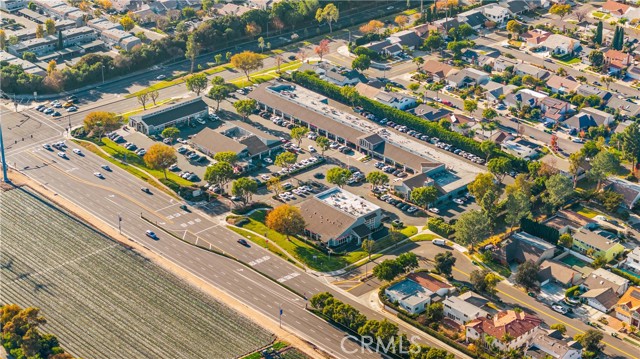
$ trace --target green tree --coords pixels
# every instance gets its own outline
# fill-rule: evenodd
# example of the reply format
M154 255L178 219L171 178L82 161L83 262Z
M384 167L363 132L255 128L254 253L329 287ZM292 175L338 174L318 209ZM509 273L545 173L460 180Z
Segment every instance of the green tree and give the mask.
M410 197L412 202L413 202L419 206L424 208L428 208L429 204L437 200L438 196L438 190L433 186L425 186L421 187L415 188L411 191Z
M488 269L481 270L477 269L470 272L470 282L474 289L479 292L484 292L492 294L494 293L496 285L500 282L500 278Z
M489 171L493 174L501 184L504 178L508 173L512 171L513 167L512 163L510 159L505 157L500 157L491 159L487 163L487 167Z
M565 325L560 323L557 323L550 326L551 329L556 330L562 334L562 335L566 334L566 332L567 330Z
M549 12L551 14L558 15L561 20L572 11L571 6L572 5L566 4L561 4L557 3L559 4L555 4L550 7Z
M324 156L325 151L330 148L330 143L329 139L323 136L318 136L316 139L316 144L319 148L321 152L321 155Z
M522 24L520 23L516 20L511 20L507 22L506 29L511 33L515 35L518 35L523 29Z
M588 58L591 63L594 67L598 68L602 66L604 62L604 55L601 51L597 50L593 50L588 56Z
M242 99L244 100L239 100L234 102L233 105L237 112L246 120L251 113L257 108L257 104L256 100L252 99Z
M378 279L382 281L392 281L401 272L401 268L395 260L387 259L373 268L373 275Z
M464 245L470 245L472 250L474 245L489 237L490 227L489 218L483 213L477 210L473 210L464 213L461 215L454 225L456 236L456 241Z
M366 175L366 181L370 183L373 190L374 187L386 184L389 182L389 177L384 173L380 171L372 171Z
M599 21L597 25L596 32L593 40L595 44L600 45L602 44L603 34L603 22L601 21Z
M222 152L217 152L213 157L215 161L220 162L226 162L232 165L236 163L238 160L238 154L232 151L220 151Z
M465 40L461 41L452 41L447 44L447 49L453 53L454 57L454 59L459 59L461 56L464 49L473 47L475 44L473 41Z
M186 88L190 91L194 92L198 97L201 92L207 88L208 84L208 80L205 73L195 74L187 77L186 82Z
M610 190L605 190L607 191L602 191L597 194L596 198L603 206L608 212L613 212L619 207L625 197L621 194Z
M370 57L364 54L361 54L356 57L352 62L352 68L358 70L363 71L369 68L371 64L371 60Z
M517 191L517 192L509 194L505 205L506 213L505 221L510 225L510 231L520 222L522 218L530 217L531 213L531 207L530 196L525 193L521 191Z
M600 268L606 265L607 263L607 261L603 254L599 254L595 256L594 260L591 264L591 268L592 267L596 269Z
M366 239L362 241L362 250L366 252L368 256L369 262L371 259L371 254L373 249L375 245L375 241L370 239Z
M481 151L486 155L485 161L487 161L488 162L491 155L495 153L498 149L498 147L495 142L494 142L490 140L483 140L485 141L481 142L480 147Z
M583 166L585 161L585 157L583 151L571 153L569 157L570 171L573 178L573 188L576 188L579 173Z
M133 29L135 26L136 24L127 14L120 19L120 24L125 31L129 31Z
M290 134L291 138L297 141L297 145L300 146L302 140L310 130L306 127L294 127L293 129L292 127Z
M43 38L44 36L44 30L42 25L37 23L35 33L36 38Z
M283 168L287 168L293 164L296 163L297 159L297 155L291 152L285 151L276 156L274 163L275 165Z
M234 172L232 165L227 162L218 162L210 166L207 166L204 176L205 181L222 187L228 183L233 177Z
M344 86L340 88L340 94L353 106L355 105L355 101L358 99L359 95L355 87L349 86Z
M194 32L187 38L185 57L191 61L190 73L193 73L196 59L200 52L201 46L196 37Z
M640 160L640 126L637 122L633 122L623 131L621 136L622 148L622 152L625 159L631 162L632 172L635 174L638 161Z
M417 70L420 70L425 61L423 57L417 56L419 57L414 57L412 61L415 64L417 68Z
M122 125L121 118L114 113L101 111L98 111L89 113L84 119L83 124L84 129L88 132L90 136L94 136L99 139L104 133L116 130Z
M478 104L477 101L473 100L464 100L463 106L464 110L471 114L478 108Z
M219 107L221 102L228 98L232 91L230 86L226 85L214 85L209 91L208 96L213 99L216 103L216 112L220 111L219 110Z
M573 245L573 239L570 233L565 233L559 236L558 244L562 246L567 248L571 248Z
M174 140L179 136L180 132L180 131L178 128L174 127L167 127L162 131L161 136L164 138L169 138L173 141Z
M540 270L540 266L531 260L527 260L518 266L515 274L514 281L521 286L528 290L534 289L537 284L537 277Z
M338 186L343 187L349 179L351 175L351 171L347 169L339 167L333 167L327 171L326 180L330 183Z
M182 17L186 19L190 19L196 16L196 11L191 7L184 7L182 10Z
M150 146L146 153L143 157L145 163L149 168L157 170L162 170L164 175L167 180L166 169L177 162L177 157L176 152L174 148L161 143L157 143Z
M545 202L555 209L566 202L570 198L573 193L573 188L572 181L564 175L560 174L556 174L549 177L545 183L546 190L547 196L543 198Z
M620 165L618 157L612 153L608 151L601 151L592 159L591 164L591 169L587 172L587 176L593 181L597 181L597 188L600 189L601 183L604 180L611 174L615 173L618 169Z
M261 50L262 53L264 50L265 45L266 47L265 41L263 37L259 37L257 41L258 42L258 46Z
M582 356L586 359L593 359L599 356L599 354L603 351L605 346L602 342L603 338L603 333L599 330L593 329L589 329L585 332L580 334L575 334L574 339L583 346L583 350Z
M428 305L426 309L426 318L429 323L440 323L444 317L444 307L443 303L439 302L435 302ZM434 356L426 355L430 359Z
M251 201L252 195L256 193L258 187L257 182L249 178L245 177L241 177L233 182L231 192L232 195L241 197L242 201L245 206Z
M398 264L401 272L407 272L414 269L418 268L419 265L416 254L412 252L407 252L398 256L395 260Z
M232 56L230 61L232 66L240 70L246 74L247 80L251 81L250 80L249 72L260 69L263 65L263 60L261 56L255 53L248 51L243 52Z
M56 33L56 29L55 22L53 19L49 18L45 20L45 26L47 34L48 35L55 35Z
M435 258L435 269L441 274L447 277L450 277L452 273L452 269L457 259L453 255L452 251L445 251L444 253L440 253L436 254Z
M218 65L222 64L223 56L222 54L217 54L214 56L214 60L217 65Z
M485 196L486 193L490 191L498 192L498 187L494 180L493 176L488 173L479 173L476 177L468 186L469 192L478 200Z
M443 46L444 42L444 41L442 37L439 33L432 32L427 38L424 43L425 47L429 48L432 52L439 49Z
M316 13L315 18L319 23L324 21L329 25L330 33L332 33L332 24L338 20L339 16L339 11L337 7L333 3L329 3L323 8L319 8Z
M490 121L494 119L494 118L498 116L498 114L496 110L492 108L486 108L483 110L482 117Z

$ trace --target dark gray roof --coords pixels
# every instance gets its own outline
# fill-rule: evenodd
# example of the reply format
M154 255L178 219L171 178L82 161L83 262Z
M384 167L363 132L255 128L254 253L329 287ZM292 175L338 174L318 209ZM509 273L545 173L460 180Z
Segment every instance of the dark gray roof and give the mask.
M428 105L422 104L412 110L416 116L421 116L431 121L437 121L441 119L450 115L451 111L441 108L435 108Z
M411 190L416 189L414 188L424 187L426 182L430 180L430 177L425 173L421 173L414 176L410 177L403 181L403 184Z
M370 229L364 224L360 224L352 229L358 237L362 238L367 236L372 233L371 229Z
M620 194L623 196L623 201L625 205L629 208L633 208L635 203L636 198L640 195L640 190L637 188L633 188L630 186L617 181L613 181L607 185L607 189Z
M361 136L361 139L373 145L376 145L385 141L384 140L381 136L375 133L373 134L365 135Z
M529 7L525 1L521 0L512 0L514 1L510 1L505 4L506 6L509 10L510 11L515 14L518 14L525 11L529 9Z
M253 135L241 140L238 142L246 146L248 151L249 155L253 156L258 155L269 150L269 149L257 136Z
M423 41L421 37L412 30L405 30L392 35L393 36L397 37L400 41L400 45L412 47L416 47L421 45Z
M583 84L577 88L576 93L585 96L596 95L602 99L606 102L612 97L612 94L609 92L593 86L585 84Z
M629 117L633 117L640 114L640 105L629 101L625 99L621 99L617 97L612 97L607 104L607 108L608 107L615 110L619 110L621 115Z
M213 154L224 151L231 151L239 154L246 150L246 146L228 137L209 128L205 128L194 136L191 140L192 143L205 149Z
M171 121L199 113L207 110L208 106L202 99L197 99L199 100L189 103L186 100L184 105L176 104L168 105L154 109L147 110L137 115L131 116L131 118L142 121L149 126L158 126ZM168 110L164 109L169 106L176 106Z
M355 222L355 218L352 217L340 210L335 208L316 198L312 197L299 205L301 213L306 223L306 229L321 236L321 241L326 242L341 235Z
M618 298L614 290L610 288L602 288L592 289L584 293L579 297L584 298L591 298L597 300L601 304L608 310L612 308L617 304Z
M487 20L485 16L479 11L464 16L467 20L466 23L470 25L472 27L480 26L484 24Z

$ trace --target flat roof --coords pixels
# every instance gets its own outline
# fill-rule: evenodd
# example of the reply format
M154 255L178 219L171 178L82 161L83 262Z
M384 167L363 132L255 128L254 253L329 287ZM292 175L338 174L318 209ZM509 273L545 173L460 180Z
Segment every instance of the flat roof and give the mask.
M371 213L381 208L365 199L338 187L334 187L330 189L320 193L314 196L320 201L341 211L354 217L360 217Z
M150 126L158 126L176 119L186 117L207 110L208 106L199 96L194 98L190 98L171 104L164 105L157 108L147 110L135 115L130 116L131 119L141 121Z

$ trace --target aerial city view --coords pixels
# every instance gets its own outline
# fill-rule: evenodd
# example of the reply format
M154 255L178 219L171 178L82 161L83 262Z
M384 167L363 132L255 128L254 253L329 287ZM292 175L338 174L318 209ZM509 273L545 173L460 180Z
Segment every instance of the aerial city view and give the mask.
M0 327L0 358L17 359L330 359L577 359L640 358L640 0L0 0Z

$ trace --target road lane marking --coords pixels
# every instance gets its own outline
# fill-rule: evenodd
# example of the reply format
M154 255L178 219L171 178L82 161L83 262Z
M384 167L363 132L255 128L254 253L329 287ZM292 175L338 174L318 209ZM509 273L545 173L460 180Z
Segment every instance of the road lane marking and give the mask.
M300 273L298 272L294 272L290 274L280 278L277 281L281 283L285 282L286 281L290 280L300 275Z
M254 266L261 263L266 261L270 259L271 257L267 255L252 261L251 261L247 263L251 266Z

